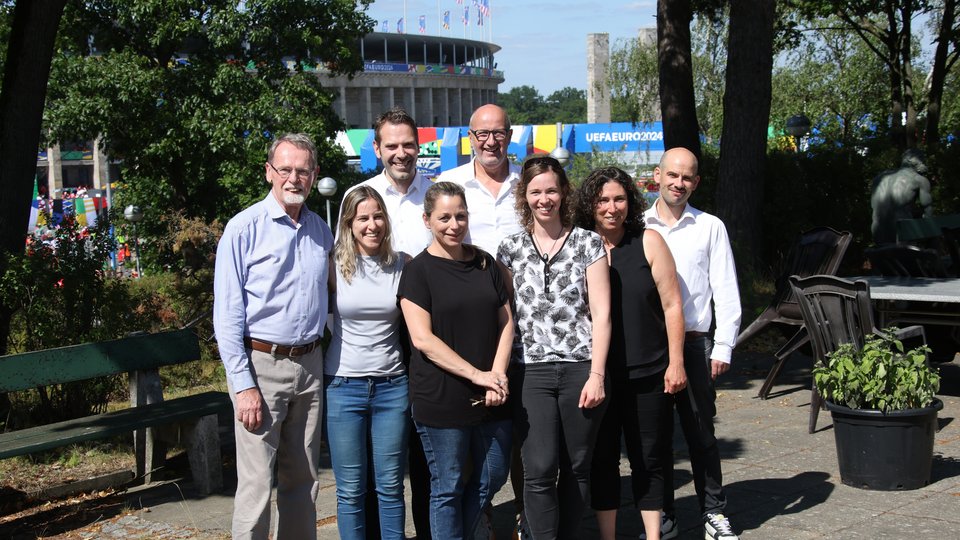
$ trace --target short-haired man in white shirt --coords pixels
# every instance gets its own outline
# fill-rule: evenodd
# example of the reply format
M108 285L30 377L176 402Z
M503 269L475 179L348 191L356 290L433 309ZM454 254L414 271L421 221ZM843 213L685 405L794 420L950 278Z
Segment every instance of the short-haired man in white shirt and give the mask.
M716 412L714 383L716 378L728 370L740 323L741 307L733 256L725 226L717 217L694 208L686 202L699 185L698 162L694 154L685 148L673 148L664 153L654 175L660 195L656 202L644 215L645 226L661 233L674 256L681 285L686 334L684 356L688 381L687 392L677 393L675 402L690 455L694 480L707 537L722 540L738 539L724 513L726 499L723 488L720 458L713 422ZM678 532L674 511L672 456L664 468L664 514L661 530L662 539L674 538ZM709 333L715 310L716 325L712 340Z
M417 172L419 141L416 122L402 107L393 107L380 115L374 123L374 150L383 167L383 172L357 185L368 185L380 194L386 206L385 210L390 220L394 249L414 257L424 250L432 241L432 234L423 224L423 205L425 193L432 183ZM429 509L429 472L419 437L411 436L409 440L409 472L411 483L411 508L417 537L430 540ZM378 503L371 478L366 504L367 530L378 530L378 515L374 507Z
M509 235L522 232L515 206L514 189L520 175L520 168L509 161L507 151L512 135L509 119L505 111L497 105L488 104L480 107L471 116L469 128L469 139L474 155L470 162L440 175L437 181L448 181L456 183L464 187L469 215L469 233L466 241L479 247L495 256L501 240Z
M430 231L423 226L423 203L425 192L432 183L417 172L419 149L417 126L412 117L402 108L394 107L379 116L374 125L374 150L383 165L383 172L357 185L368 185L379 193L387 206L385 210L390 219L395 249L412 257L417 255L430 244L432 237Z

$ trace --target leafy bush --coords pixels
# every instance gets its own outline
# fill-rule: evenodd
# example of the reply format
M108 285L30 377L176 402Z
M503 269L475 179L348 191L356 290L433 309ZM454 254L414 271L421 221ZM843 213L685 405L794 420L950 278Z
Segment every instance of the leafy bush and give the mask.
M882 331L879 335L867 335L863 348L857 349L853 344L844 344L827 356L827 365L820 362L813 369L814 379L818 392L828 401L854 409L875 409L883 412L922 408L930 405L939 389L940 381L939 373L928 365L926 356L931 350L924 345L905 352L903 345L894 335L895 328Z

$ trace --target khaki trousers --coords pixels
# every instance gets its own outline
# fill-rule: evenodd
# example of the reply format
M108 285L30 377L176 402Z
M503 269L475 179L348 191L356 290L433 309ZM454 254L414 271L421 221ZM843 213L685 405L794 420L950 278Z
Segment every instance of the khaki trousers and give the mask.
M263 398L263 422L258 430L249 433L240 422L235 420L235 430L238 482L232 526L233 539L267 539L270 525L270 501L276 464L277 502L277 518L274 540L316 538L316 500L318 492L319 447L321 438L323 353L318 347L310 353L296 358L277 356L247 349L254 372L254 378ZM235 395L231 388L231 399Z

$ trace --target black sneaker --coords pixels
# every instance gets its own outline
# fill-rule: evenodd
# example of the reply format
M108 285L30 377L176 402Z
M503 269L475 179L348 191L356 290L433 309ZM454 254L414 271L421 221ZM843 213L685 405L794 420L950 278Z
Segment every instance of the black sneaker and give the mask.
M676 518L661 511L661 525L660 530L661 536L661 540L668 540L676 538L678 536L679 530L677 526ZM640 540L646 540L647 537L645 532L642 532L639 537Z
M707 513L704 523L705 540L739 540L739 536L733 532L733 530L727 517L720 513Z

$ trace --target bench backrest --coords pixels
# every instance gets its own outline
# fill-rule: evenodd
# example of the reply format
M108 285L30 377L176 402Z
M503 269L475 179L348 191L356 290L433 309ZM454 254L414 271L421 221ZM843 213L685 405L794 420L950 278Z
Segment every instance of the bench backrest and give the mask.
M0 392L9 392L50 385L84 380L109 375L182 363L200 359L199 339L192 329L185 329L133 336L106 342L90 343L5 356L0 356Z

